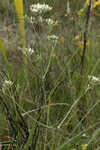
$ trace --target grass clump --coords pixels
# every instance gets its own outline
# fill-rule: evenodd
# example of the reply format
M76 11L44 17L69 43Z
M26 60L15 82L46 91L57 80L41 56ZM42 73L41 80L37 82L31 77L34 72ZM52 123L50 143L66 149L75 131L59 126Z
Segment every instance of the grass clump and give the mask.
M0 77L0 142L2 149L9 150L7 149L15 150L57 150L93 150L99 148L100 134L100 122L99 118L100 110L99 90L100 86L100 78L99 74L100 70L99 65L100 61L99 54L99 38L98 40L99 31L95 26L99 26L96 21L95 15L91 17L91 0L82 7L80 1L78 1L79 7L74 12L74 1L69 3L70 5L66 4L67 9L69 5L71 11L68 15L66 12L65 7L61 9L59 1L53 3L49 1L44 4L41 0L41 4L36 1L35 5L31 3L31 6L27 6L29 11L27 14L26 5L26 1L23 3L16 0L14 2L16 9L18 20L15 24L11 24L7 26L7 30L1 34L5 36L5 32L9 34L11 30L12 32L13 41L11 36L3 37L4 41L0 39L0 48L2 60L1 64ZM83 11L80 12L81 6ZM23 11L24 6L25 10Z

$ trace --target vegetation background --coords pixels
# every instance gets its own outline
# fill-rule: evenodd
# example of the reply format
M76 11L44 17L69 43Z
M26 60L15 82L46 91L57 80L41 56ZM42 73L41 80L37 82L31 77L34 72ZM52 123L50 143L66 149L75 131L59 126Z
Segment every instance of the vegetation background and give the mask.
M94 0L95 1L72 0L68 1L64 0L29 0L14 0L16 1L8 0L0 1L0 150L100 150L100 43L100 1ZM42 23L36 20L36 22L31 24L29 17L33 16L30 10L30 5L39 3L42 4L47 4L53 8L43 16L44 22ZM56 22L57 20L57 25L54 26L45 24L46 18L51 18ZM59 38L53 41L48 40L48 35L55 35ZM25 53L27 49L31 51L31 56ZM70 11L68 12L69 7Z

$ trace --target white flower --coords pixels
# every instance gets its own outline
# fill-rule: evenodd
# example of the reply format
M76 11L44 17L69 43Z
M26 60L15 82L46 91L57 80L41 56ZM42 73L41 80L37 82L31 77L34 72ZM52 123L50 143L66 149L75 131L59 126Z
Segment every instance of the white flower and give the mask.
M87 136L85 132L84 134L83 132L82 137L86 137Z
M88 91L88 90L92 89L92 88L91 84L88 84L87 87L86 91Z
M58 36L54 35L48 35L47 38L49 40L58 40L60 38Z
M29 56L30 56L34 53L34 49L30 48L25 48L24 52L23 50L24 55Z
M55 35L48 35L47 38L48 40L53 42L56 43L58 42L59 37Z
M2 91L5 92L5 90L10 88L13 84L13 82L9 80L5 80L2 86Z
M34 23L36 21L35 17L31 16L30 19L30 23Z
M42 4L38 3L36 4L32 4L30 7L30 11L37 14L41 14L51 10L53 8L46 4Z
M3 86L12 86L13 82L9 80L5 80Z
M93 76L89 75L88 78L91 82L95 83L100 82L100 78Z
M53 20L54 19L49 18L45 20L48 25L53 25L53 26L58 24L58 22Z
M25 18L27 18L28 17L26 13L24 17Z

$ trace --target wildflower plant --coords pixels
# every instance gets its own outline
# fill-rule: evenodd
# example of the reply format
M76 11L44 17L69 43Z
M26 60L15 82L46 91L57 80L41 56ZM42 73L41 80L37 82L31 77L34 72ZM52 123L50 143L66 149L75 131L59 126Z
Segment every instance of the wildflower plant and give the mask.
M44 4L36 3L38 4L33 4L29 7L31 14L30 12L30 16L26 14L25 15L26 23L28 20L28 23L32 26L32 30L34 31L36 37L36 41L40 41L36 43L35 44L36 48L38 44L42 45L43 47L43 42L41 42L41 38L42 39L45 37L45 40L48 40L48 43L45 44L48 44L48 47L56 47L53 45L58 43L57 42L59 38L54 33L53 35L54 29L57 25L58 27L58 21L54 19L52 15L45 15L51 12L53 8L47 4L43 3ZM35 48L29 49L26 48L24 52L25 53L23 54L28 56L33 53L34 50L33 49ZM29 45L31 44L28 44L28 47L30 47ZM39 33L39 37L38 35ZM42 36L43 34L44 36Z
M34 4L30 5L31 18L30 16L31 23L33 23L37 21L40 23L43 23L44 20L43 17L46 13L52 10L52 9L53 8L48 5L44 3L45 4L36 3L38 4Z
M38 4L34 4L30 5L30 9L31 15L30 17L26 15L25 14L25 19L31 24L33 24L31 25L37 24L43 27L44 26L46 26L49 33L52 31L54 26L58 25L58 21L53 20L51 15L51 17L46 17L46 13L50 12L52 9L52 7L47 4L43 3L44 4L36 3Z

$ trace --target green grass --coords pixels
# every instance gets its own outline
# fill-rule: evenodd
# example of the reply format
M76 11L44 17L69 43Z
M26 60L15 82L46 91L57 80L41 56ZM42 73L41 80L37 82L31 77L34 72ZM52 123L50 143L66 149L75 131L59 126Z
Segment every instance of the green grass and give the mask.
M2 145L2 149L7 150L11 149L12 150L66 150L99 150L100 148L100 91L100 81L94 82L90 81L88 77L90 75L100 78L100 56L99 51L100 47L99 44L100 40L99 33L100 35L98 18L96 16L92 16L89 21L87 40L89 44L86 49L84 61L83 65L80 65L83 52L84 34L86 17L86 9L82 17L77 16L78 10L83 7L80 0L75 4L75 0L71 1L72 16L66 16L65 8L66 0L62 4L62 9L59 10L61 4L60 0L56 2L50 0L45 2L54 7L50 14L46 14L46 15L58 21L58 25L51 30L45 24L38 24L41 30L38 30L38 26L33 27L26 19L24 29L24 22L20 20L18 25L17 20L9 24L5 24L6 15L4 15L0 22L0 25L3 25L0 31L0 51L2 54L2 59L0 59L0 131L0 144ZM48 33L55 34L59 37L57 43L47 40ZM11 15L17 14L14 9L14 3L11 3L11 8L7 9L8 18L11 19ZM24 1L24 14L31 15L29 11L29 6L32 2ZM30 56L24 56L25 47L32 48L34 49L34 53ZM4 80L11 80L13 84L4 88ZM0 5L0 13L6 9L4 4ZM76 9L74 12L75 6L76 5ZM39 0L34 2L40 2Z

